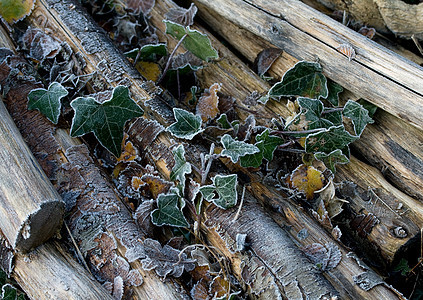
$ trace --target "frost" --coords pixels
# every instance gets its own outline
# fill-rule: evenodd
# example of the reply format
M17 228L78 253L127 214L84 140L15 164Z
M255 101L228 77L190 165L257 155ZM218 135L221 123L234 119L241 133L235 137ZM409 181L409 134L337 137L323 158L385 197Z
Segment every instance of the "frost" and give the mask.
M168 245L162 246L158 241L151 239L146 239L143 244L148 258L141 260L142 266L144 270L149 271L154 269L157 274L162 277L172 276L175 277L180 277L184 271L192 271L195 267L195 260L189 259L186 254L178 250L173 248Z
M221 142L224 148L224 149L221 153L222 156L229 157L233 163L236 163L239 159L239 158L248 154L253 154L261 151L260 150L260 149L254 145L248 144L242 141L237 141L232 138L229 134L225 134L221 139Z
M170 9L168 13L165 14L166 21L167 20L185 26L189 26L193 25L194 22L194 18L198 10L196 6L192 3L191 2L191 6L187 9L180 7Z
M193 114L182 109L174 108L173 110L176 122L170 125L166 130L176 137L191 140L194 136L203 131L201 128L201 124L202 124L200 116L196 116Z
M217 175L212 178L213 185L207 185L200 187L200 191L203 197L208 201L213 201L214 204L221 208L226 209L235 206L237 202L237 175L235 174L225 176ZM215 192L217 193L218 197L215 197Z
M303 248L305 254L317 267L323 271L328 271L334 269L338 265L342 258L342 254L338 246L333 243L327 243L323 246L322 244L318 243L314 243Z

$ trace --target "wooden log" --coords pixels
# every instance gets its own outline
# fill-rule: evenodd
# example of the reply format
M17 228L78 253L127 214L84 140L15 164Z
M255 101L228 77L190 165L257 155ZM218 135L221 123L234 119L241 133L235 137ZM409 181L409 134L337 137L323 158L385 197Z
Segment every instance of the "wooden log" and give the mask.
M0 229L14 248L26 252L40 245L59 231L62 224L64 211L64 203L46 176L28 148L0 98L0 204Z
M68 253L63 248L58 242L49 242L40 246L29 254L17 253L14 258L14 263L13 276L29 298L34 300L43 299L67 299L71 300L90 299L99 299L110 300L115 299L99 282L95 280L91 274L86 270Z
M277 282L282 281L284 275L287 279L286 283L293 283L297 282L297 285L304 288L302 292L294 288L296 293L309 293L316 296L320 291L320 295L332 295L336 294L333 288L314 268L311 264L306 262L299 251L293 251L292 261L297 260L303 265L303 273L299 274L295 282L289 274L292 270L286 269L280 270L280 274L275 278L269 277L269 280L273 280ZM61 27L67 29L67 34L72 37L73 43L78 40L75 35L79 38L83 35L79 32L72 32L73 26L70 19L65 17L68 13L67 7L74 2L68 1L62 1L58 4L57 2L49 6L47 1L41 1L46 8L42 11L47 16L49 11L54 15L56 19L61 21ZM96 66L102 61L106 61L104 64L106 67L110 65L127 66L125 57L114 55L116 49L109 53L112 46L108 45L103 46L101 44L93 55L89 55L90 60L90 65ZM173 163L173 158L169 149L163 153L152 152L152 155L158 163L159 169L161 165L168 170ZM146 93L142 89L143 82L136 79L136 75L132 77L128 76L128 80L134 95L145 95ZM162 133L158 140L164 140L169 142L170 140L166 133ZM283 290L278 289L276 295L279 297L287 296ZM89 25L88 35L92 40L94 34L90 29L92 25ZM270 257L265 260L272 260L282 263L280 259L274 257ZM118 80L110 80L111 85L116 85ZM310 285L311 282L319 287L317 290ZM279 236L288 238L282 231ZM273 276L271 270L268 270L269 276ZM213 245L217 247L224 247L224 245ZM269 267L262 263L264 269ZM58 29L53 26L53 32ZM163 144L158 148L163 150ZM86 52L82 44L81 49ZM87 71L90 70L87 63ZM261 278L257 278L257 284ZM144 104L141 100L139 104ZM293 247L288 244L288 248ZM134 72L130 70L128 73ZM78 10L76 8L73 12Z
M33 82L15 78L10 86L5 100L15 121L49 178L55 182L55 186L59 192L67 201L69 215L67 219L72 234L87 260L93 273L116 297L120 297L122 292L130 294L139 299L181 299L186 297L186 292L173 280L162 281L153 271L144 271L139 260L146 257L142 245L145 235L139 227L122 201L120 196L94 161L90 156L88 148L78 139L71 138L68 131L56 128L37 111L27 111L27 95L35 86ZM61 27L60 21L52 22L56 18L51 18L49 24L59 37L67 36L71 46L79 45L74 50L82 49L80 42L72 33ZM105 40L106 47L102 49L111 60L118 51L111 46L103 31L98 28L94 27L92 37ZM33 14L35 21L50 15L49 7L37 6ZM87 62L88 73L95 70L96 64L92 65L89 55L85 54L84 58ZM88 22L87 16L79 12L76 18L80 22L85 21L87 26L95 26ZM9 39L3 35L0 42ZM123 68L128 65L122 59ZM104 72L111 74L112 70L108 69ZM130 76L130 69L124 76ZM19 276L25 278L24 271ZM89 299L104 299L95 297Z
M369 173L369 177L358 171L363 164L353 158L351 163L357 171L353 172L349 169L343 172L344 176L339 179L362 183L360 187L366 189L374 187L381 189L382 200L398 206L400 202L405 209L398 212L408 211L398 219L397 215L383 213L388 209L382 202L375 202L373 206L369 205L367 211L374 214L381 222L365 237L367 241L366 248L372 244L379 254L378 260L385 266L391 262L399 249L410 239L419 232L418 224L422 222L421 216L422 206L419 202L402 193L384 180L382 174L373 168L364 165ZM260 105L252 106L244 105L243 100L255 90L264 91L270 88L247 68L215 39L211 36L213 45L218 49L222 57L219 62L209 65L197 73L203 87L207 87L216 82L222 82L222 90L229 95L233 95L237 100L237 106L249 110L238 109L237 112L241 118L245 118L252 111L259 116L258 123L265 125L278 114L286 118L289 114L284 105L274 102L268 102L265 107ZM161 18L172 6L172 1L159 1L152 12L151 21L159 29L157 33L162 40L170 45L177 43L168 36L163 34L164 28ZM407 236L400 238L392 235L392 229L399 221L406 228ZM260 44L260 37L248 36L253 41L258 41L258 43L251 43L249 38L245 39L236 39L239 43L253 48L263 50L256 44ZM217 20L225 28L225 32L232 34L237 31L216 16ZM351 220L360 214L360 210L366 207L357 205L353 207L354 214L350 216ZM370 178L378 178L378 182L384 182L381 186ZM362 238L358 238L358 244L364 246ZM205 33L204 28L194 27ZM369 203L364 199L361 204ZM343 170L341 165L337 170ZM238 87L242 81L242 88ZM241 31L241 36L246 33ZM215 29L220 27L216 25Z
M379 110L375 116L375 124L368 125L367 129L363 133L360 139L353 144L353 147L358 150L363 157L373 165L378 167L383 173L395 186L409 195L423 202L423 194L420 192L423 188L423 175L419 170L419 166L423 164L423 160L421 148L423 141L423 132L412 126L404 121L386 112ZM259 53L264 49L271 47L273 45L250 32L240 28L217 13L210 10L200 3L196 2L199 7L199 13L203 19L226 39L249 60L253 62ZM281 56L272 66L269 73L276 78L281 78L285 72L295 64L298 60L285 52ZM351 99L356 100L361 98L349 91L343 93L342 97L344 100ZM289 112L285 111L281 111L282 116L286 116Z
M421 107L423 91L422 85L423 75L423 69L407 60L384 48L298 1L273 2L269 1L265 3L256 0L254 4L242 0L226 1L209 1L201 0L195 3L201 3L210 10L218 12L225 18L272 43L298 59L313 61L318 57L324 71L327 76L343 86L347 86L356 94L392 114L422 129ZM350 44L358 55L350 61L336 49L342 44ZM401 103L397 102L398 97L402 99Z

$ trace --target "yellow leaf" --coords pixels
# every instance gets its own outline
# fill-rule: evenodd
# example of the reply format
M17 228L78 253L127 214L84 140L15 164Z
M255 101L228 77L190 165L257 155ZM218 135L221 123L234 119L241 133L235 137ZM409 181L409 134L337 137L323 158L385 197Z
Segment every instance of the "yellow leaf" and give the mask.
M0 0L0 14L3 19L10 24L13 24L20 20L29 15L32 10L34 6L35 0Z
M141 61L136 64L136 69L139 71L142 76L148 80L155 81L153 82L157 81L161 73L160 67L159 67L158 63Z
M302 164L293 171L289 179L291 187L295 188L299 191L305 193L307 200L311 200L314 196L314 192L322 189L325 180L323 174L312 166L307 166Z
M219 98L217 94L221 89L221 84L217 83L214 83L210 88L208 93L204 93L199 99L196 110L196 113L201 116L203 122L207 122L207 120L212 119L213 119L218 115L219 111L218 105L219 103Z
M158 195L167 192L171 186L170 183L165 181L159 177L152 175L147 174L142 177L142 180L149 186L149 190L151 194L154 199L157 199Z
M120 162L129 162L135 160L138 155L138 152L136 148L135 149L131 141L127 141L123 146L123 149L121 154L117 161Z

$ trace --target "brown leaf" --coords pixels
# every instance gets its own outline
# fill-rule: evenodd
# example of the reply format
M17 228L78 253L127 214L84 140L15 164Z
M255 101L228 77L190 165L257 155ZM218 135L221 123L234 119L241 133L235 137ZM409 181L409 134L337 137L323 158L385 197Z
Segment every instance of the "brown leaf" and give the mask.
M159 64L153 62L139 61L135 66L142 76L148 80L155 81L153 82L157 81L161 74L161 70L160 69Z
M373 39L374 35L375 37L376 32L375 28L370 27L370 28L366 26L363 26L363 27L359 29L358 33L359 33L369 38L369 39Z
M149 191L154 199L157 199L158 195L163 193L167 193L172 186L173 184L164 180L159 177L154 175L146 174L141 177L141 180L145 182L148 186L149 187Z
M209 119L213 119L219 114L219 110L218 106L219 102L219 98L217 94L221 89L221 84L217 83L214 83L210 88L208 93L205 93L200 97L198 102L197 107L196 113L201 116L203 122L207 122Z
M151 11L155 4L155 0L127 0L126 2L127 6L126 9L136 14L140 14L141 12L145 15L146 15Z
M117 162L127 162L134 161L138 156L138 152L136 148L134 147L132 142L131 141L127 141L127 142L123 144L121 156L117 159ZM127 135L126 133L123 141L125 141Z
M61 49L60 42L38 29L28 29L25 33L23 37L24 47L29 50L29 56L34 59L38 61L42 61L47 58L54 58L58 54Z
M151 236L153 235L154 226L151 221L151 212L155 209L154 205L155 201L153 200L144 200L137 208L135 212L134 217L140 227L146 234L146 235Z
M157 241L152 239L146 239L143 244L146 252L147 258L141 260L142 265L143 269L148 271L154 269L157 274L162 277L170 276L179 277L181 276L184 270L188 271L192 271L195 267L194 260L187 258L187 255L183 252L180 256L180 251L173 248L167 245L163 246Z
M221 275L217 276L216 276L210 284L209 290L209 294L212 295L213 299L219 298L225 296L227 293L229 289L229 282Z
M203 280L204 279L200 279L193 287L190 292L192 299L204 300L208 300L212 298L208 295L208 293L207 287L205 284Z
M269 48L262 50L257 56L254 62L254 68L257 73L259 76L263 76L268 70L271 66L276 60L283 52L281 49L277 48Z
M327 243L323 245L319 243L314 243L307 246L302 249L306 256L323 271L328 271L335 268L338 265L342 258L342 254L338 246L333 243Z
M314 218L325 228L329 230L332 230L333 226L330 219L329 214L325 207L324 202L321 198L319 204L317 211L312 210L312 212L311 212Z
M306 196L306 200L310 200L314 198L314 192L320 190L323 186L324 178L323 174L312 166L307 166L302 164L293 171L290 177L290 184L299 191L304 193Z
M165 19L176 23L184 26L184 27L192 25L194 22L194 17L196 14L198 10L196 6L192 3L191 2L191 6L187 9L180 7L170 9L168 13L165 14Z

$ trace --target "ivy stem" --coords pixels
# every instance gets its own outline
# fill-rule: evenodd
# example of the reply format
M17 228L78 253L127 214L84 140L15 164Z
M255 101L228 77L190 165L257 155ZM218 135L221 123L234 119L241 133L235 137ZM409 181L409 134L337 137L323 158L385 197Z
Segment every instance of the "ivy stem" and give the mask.
M343 111L344 109L343 107L340 107L331 109L325 110L323 110L321 114L324 115L322 114L326 114L334 112Z
M161 76L157 82L156 85L159 85L163 80L165 76L166 75L172 61L174 56L175 55L177 50L180 46L184 40L188 35L189 34L184 34L186 35L183 35L181 39L180 39L170 55L165 67L165 68Z
M305 130L301 131L272 131L271 134L279 134L283 135L296 134L307 134L314 133L322 131L322 128L318 128L318 129Z
M285 149L287 147L295 144L295 140L291 140L283 144L278 146L278 149Z

